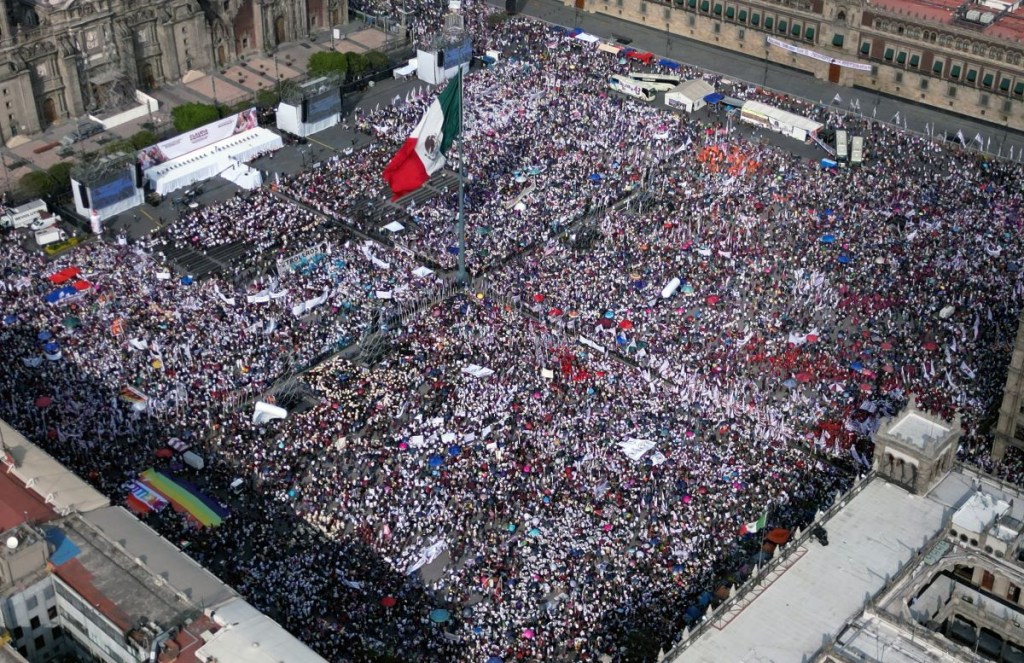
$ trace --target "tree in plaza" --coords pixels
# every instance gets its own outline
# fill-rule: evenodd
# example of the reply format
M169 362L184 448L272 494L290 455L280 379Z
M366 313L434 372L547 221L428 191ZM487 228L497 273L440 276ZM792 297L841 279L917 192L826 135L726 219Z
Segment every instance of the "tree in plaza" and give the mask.
M367 57L359 53L349 52L345 54L348 70L353 78L357 77L365 71L366 71L368 64Z
M154 144L157 142L157 136L152 131L146 130L140 130L134 134L128 139L135 150L139 150Z
M171 114L175 129L184 132L217 120L222 116L215 105L190 102L173 108Z
M54 186L54 182L50 175L45 172L39 171L32 171L22 176L19 180L19 185L24 195L30 198L41 198L50 194L53 190Z
M365 59L367 64L367 68L371 71L380 71L387 68L389 66L390 62L386 55L378 51L370 51L365 54Z
M70 194L71 176L71 170L73 166L73 162L69 161L61 161L49 167L47 171L48 175L52 178L52 184L53 188L52 193L59 197L64 197Z
M310 77L315 77L335 74L343 77L348 68L348 61L345 54L334 51L316 52L310 56L307 65L307 71Z

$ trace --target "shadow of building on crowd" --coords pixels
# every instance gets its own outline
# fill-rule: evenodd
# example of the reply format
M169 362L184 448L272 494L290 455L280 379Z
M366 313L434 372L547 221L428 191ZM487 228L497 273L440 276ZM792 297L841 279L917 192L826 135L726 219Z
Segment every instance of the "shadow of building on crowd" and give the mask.
M59 490L51 485L50 494L33 497L46 517L12 504L12 491L0 491L0 507L18 516L5 537L44 544L41 525L86 533L66 535L82 550L94 537L96 550L132 551L132 542L123 537L111 541L96 532L95 514L114 512L125 528L151 531L138 523L146 524L174 546L153 535L159 543L184 558L186 554L229 586L223 589L275 620L327 660L431 661L442 645L448 653L459 646L426 616L435 605L417 577L400 574L355 534L330 537L309 525L297 512L295 503L261 491L253 480L234 483L238 475L223 455L208 454L205 469L198 471L155 454L159 441L180 433L172 417L135 412L118 398L118 392L66 359L36 362L35 357L19 356L24 348L35 346L37 330L19 322L2 329L4 341L0 346L0 419L11 423L5 438L21 437L49 454L51 467L69 477ZM232 511L219 527L199 527L193 518L170 507L143 515L138 520L119 506L128 503L129 483L151 466L192 483ZM88 513L78 513L73 505L58 513L52 508L75 484L101 501ZM73 627L65 626L61 613L38 627L47 629L45 645ZM218 619L200 594L194 594L194 619ZM121 554L124 572L131 576L133 564L145 567L158 561ZM53 573L52 555L59 546L40 551L51 564L33 572L43 580ZM89 420L81 440L67 434L73 420ZM29 476L17 484L24 491L50 483ZM22 460L23 453L4 454L4 460L14 466ZM163 581L172 595L180 590L165 574ZM251 638L273 637L263 626ZM130 413L122 420L114 415L115 407ZM191 626L183 619L173 627L186 631ZM381 600L387 596L400 597L393 605ZM34 640L26 629L21 636L31 644ZM208 452L197 438L194 449ZM280 585L266 578L288 579ZM14 439L7 439L7 448L17 445ZM126 432L130 420L135 432Z

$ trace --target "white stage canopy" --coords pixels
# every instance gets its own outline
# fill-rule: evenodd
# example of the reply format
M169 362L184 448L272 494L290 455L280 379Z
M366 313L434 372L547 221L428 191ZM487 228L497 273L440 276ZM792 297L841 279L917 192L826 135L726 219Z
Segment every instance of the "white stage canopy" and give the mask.
M264 153L279 149L284 145L280 136L264 128L258 127L232 136L214 144L152 167L145 171L144 176L153 185L153 190L162 195L218 175L236 164L249 161Z

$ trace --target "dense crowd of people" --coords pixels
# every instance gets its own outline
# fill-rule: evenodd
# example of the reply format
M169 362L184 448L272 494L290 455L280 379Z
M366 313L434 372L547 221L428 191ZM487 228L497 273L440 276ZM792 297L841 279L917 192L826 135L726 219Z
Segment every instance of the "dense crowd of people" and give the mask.
M1 415L115 499L172 436L186 440L211 460L205 482L217 493L236 475L252 479L221 528L201 530L173 511L150 515L153 524L331 661L391 658L434 661L643 659L670 647L707 593L742 580L759 560L762 540L739 532L766 512L770 527L801 527L870 464L872 430L914 395L919 405L944 418L960 413L965 430L960 456L1013 481L1024 479L1024 457L992 462L990 432L1022 303L1021 174L1016 166L946 149L923 138L784 98L773 102L863 134L869 147L863 167L827 171L754 133L734 131L716 108L687 117L608 94L605 79L634 66L523 17L489 25L484 8L468 9L483 45L503 52L500 65L475 72L465 81L468 261L476 280L452 297L434 266L454 267L455 191L404 207L396 248L365 239L381 235L382 168L430 102L426 93L357 116L358 125L378 139L355 158L339 158L283 181L279 189L190 211L167 230L170 241L199 252L238 242L275 268L245 284L225 274L199 280L171 275L160 254L92 241L51 262L22 250L15 236L0 239ZM273 392L294 409L293 376L308 368L302 380L317 397L278 421L254 421L252 402ZM71 266L84 286L51 302L52 276ZM359 341L363 360L332 355Z

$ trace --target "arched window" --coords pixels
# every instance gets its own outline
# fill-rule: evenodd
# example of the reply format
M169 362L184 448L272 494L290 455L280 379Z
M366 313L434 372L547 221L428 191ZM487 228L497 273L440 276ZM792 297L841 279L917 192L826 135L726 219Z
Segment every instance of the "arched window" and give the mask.
M837 21L845 22L846 20L846 16L845 11L841 10L837 13L836 18Z

